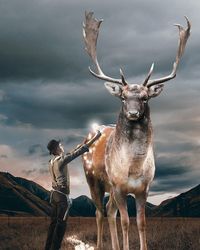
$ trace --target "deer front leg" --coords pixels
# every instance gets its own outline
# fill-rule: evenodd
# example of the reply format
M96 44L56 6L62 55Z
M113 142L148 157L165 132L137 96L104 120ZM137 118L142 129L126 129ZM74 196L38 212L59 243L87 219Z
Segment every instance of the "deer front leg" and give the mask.
M119 244L117 232L116 218L117 214L117 208L116 203L113 196L113 192L111 192L110 195L109 200L106 206L107 212L107 214L109 225L111 235L112 247L113 250L119 250Z
M103 227L104 213L103 202L104 192L105 194L104 188L98 180L93 180L93 183L91 180L90 186L90 190L92 199L95 204L96 208L96 214L97 232L97 249L99 250L103 250L103 239L102 241L103 235Z
M121 189L118 189L114 190L114 197L118 208L120 212L121 222L122 231L123 235L123 250L129 250L129 238L128 234L129 230L129 217L127 209L127 205L126 194L123 193L119 190Z
M104 213L102 209L100 210L98 207L96 210L96 215L97 231L97 249L99 250L103 249L103 244L102 240L103 236L103 225Z
M145 192L144 194L136 195L136 209L137 215L136 215L138 231L139 232L140 244L140 250L147 250L146 235L146 226L145 211L145 207L147 196L147 195Z

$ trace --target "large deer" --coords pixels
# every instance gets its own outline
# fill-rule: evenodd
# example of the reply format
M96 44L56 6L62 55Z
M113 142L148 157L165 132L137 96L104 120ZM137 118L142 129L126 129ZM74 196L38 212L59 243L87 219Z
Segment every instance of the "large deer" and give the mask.
M123 250L129 250L129 244L128 232L129 228L129 218L127 208L126 196L133 193L136 199L137 225L139 233L140 245L141 250L147 250L145 227L146 229L145 214L145 205L148 193L149 187L154 177L155 169L153 149L153 140L152 127L148 100L159 95L163 89L164 85L163 83L172 79L175 77L179 61L184 51L185 46L190 33L191 24L186 16L187 29L184 29L181 25L177 24L179 31L179 43L178 50L171 74L158 79L150 80L154 65L153 63L148 74L144 81L140 84L128 84L121 69L120 70L121 79L111 78L103 73L98 62L96 52L96 46L100 25L103 20L98 20L93 17L93 12L86 13L86 19L83 25L83 33L86 46L86 50L96 66L96 73L89 68L90 72L96 77L105 81L105 86L110 93L120 99L122 104L116 126L101 126L102 134L100 138L90 150L90 151L83 156L83 163L87 181L88 182L92 198L96 206L97 236L97 249L103 249L103 244L102 240L104 211L103 210L103 200L105 192L110 192L109 200L106 207L112 242L112 250L120 250L117 232L116 221L116 215L119 208L120 213L123 238ZM85 143L93 136L94 132L91 132L85 140Z

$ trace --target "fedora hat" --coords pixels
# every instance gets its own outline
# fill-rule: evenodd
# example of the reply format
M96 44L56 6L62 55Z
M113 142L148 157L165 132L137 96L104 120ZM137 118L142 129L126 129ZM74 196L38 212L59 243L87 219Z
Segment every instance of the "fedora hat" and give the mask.
M58 141L54 139L50 141L49 142L47 146L48 151L49 149L50 154L52 154L58 146L60 143L59 139Z

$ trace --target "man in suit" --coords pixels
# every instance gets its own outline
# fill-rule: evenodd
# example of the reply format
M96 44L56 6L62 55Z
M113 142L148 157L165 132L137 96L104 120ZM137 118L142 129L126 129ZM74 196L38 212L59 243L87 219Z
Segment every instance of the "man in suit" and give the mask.
M79 146L69 153L64 154L64 149L60 141L52 140L48 143L47 147L49 151L54 157L50 160L49 164L49 168L51 176L52 182L52 186L53 190L51 192L51 197L50 201L52 206L52 210L51 221L48 231L47 239L46 241L45 250L59 250L65 233L66 227L66 221L68 216L68 212L71 204L71 200L69 199L70 189L70 181L68 169L68 163L89 150L89 147L101 136L101 132L99 130L92 139L86 143Z

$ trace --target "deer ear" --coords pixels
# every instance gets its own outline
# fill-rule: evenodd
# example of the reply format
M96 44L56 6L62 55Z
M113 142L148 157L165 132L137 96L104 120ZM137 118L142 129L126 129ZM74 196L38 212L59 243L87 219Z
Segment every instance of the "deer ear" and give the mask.
M164 85L165 84L159 84L155 85L149 88L148 93L149 98L152 98L157 96L162 92Z
M112 95L120 97L122 92L122 87L118 84L117 83L105 82L104 84L107 89Z

